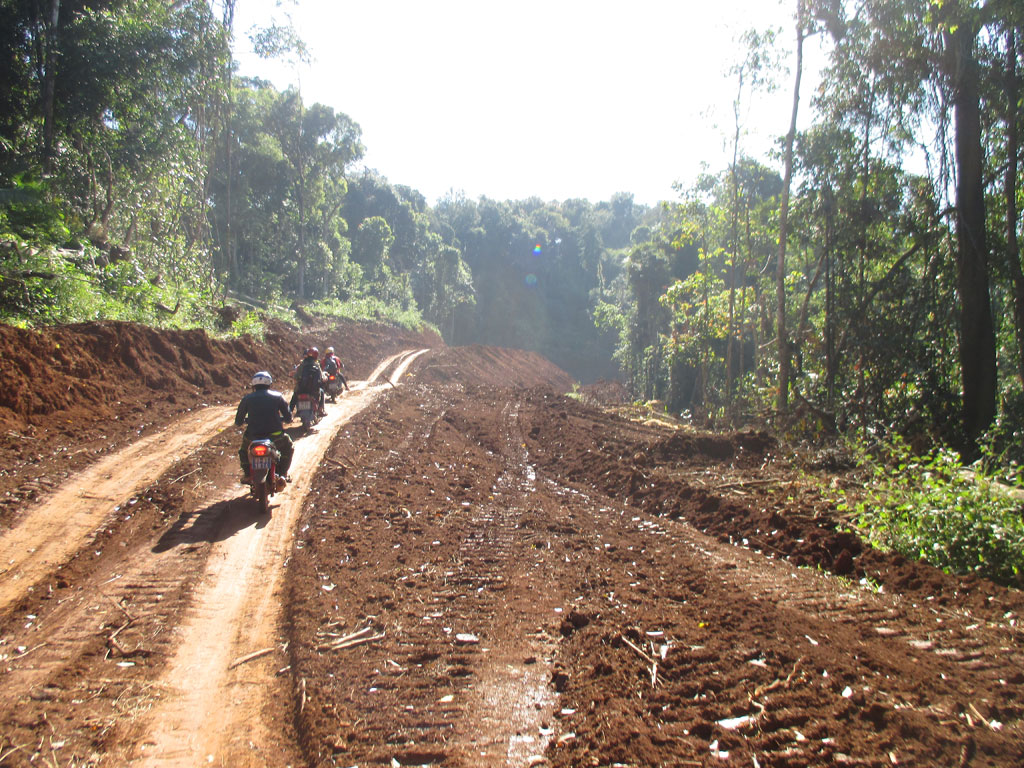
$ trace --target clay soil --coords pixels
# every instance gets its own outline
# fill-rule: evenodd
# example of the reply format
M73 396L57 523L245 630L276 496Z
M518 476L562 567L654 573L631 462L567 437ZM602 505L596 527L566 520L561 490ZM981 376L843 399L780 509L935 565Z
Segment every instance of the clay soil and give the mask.
M0 766L222 765L227 766L1018 766L1024 764L1022 593L981 580L959 578L865 547L830 501L830 487L855 483L853 475L798 465L765 433L704 434L653 419L626 406L621 388L608 382L570 398L570 377L535 354L487 347L447 348L435 337L353 324L331 329L275 329L264 341L216 342L199 333L176 334L107 323L33 333L0 328L0 461L0 548ZM238 434L225 423L254 368L268 368L280 379L309 342L339 347L353 385L313 435L296 435L295 481L266 518L259 515L236 482ZM150 454L175 446L152 470L125 458L82 485L105 457L126 457L140 445ZM51 551L33 530L64 545Z

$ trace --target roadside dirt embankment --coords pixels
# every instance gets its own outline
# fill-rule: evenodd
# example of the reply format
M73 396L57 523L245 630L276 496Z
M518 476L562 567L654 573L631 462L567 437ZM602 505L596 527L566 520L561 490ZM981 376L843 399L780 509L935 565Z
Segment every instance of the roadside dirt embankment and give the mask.
M100 457L156 431L185 413L213 405L236 405L255 370L267 369L287 390L289 373L307 345L334 346L344 363L347 376L364 378L383 357L403 349L442 346L443 342L433 333L414 333L377 324L343 322L331 328L304 332L273 321L261 342L248 336L229 340L212 339L203 331L162 331L130 323L106 322L27 330L0 325L0 528L9 523L25 503L42 495Z

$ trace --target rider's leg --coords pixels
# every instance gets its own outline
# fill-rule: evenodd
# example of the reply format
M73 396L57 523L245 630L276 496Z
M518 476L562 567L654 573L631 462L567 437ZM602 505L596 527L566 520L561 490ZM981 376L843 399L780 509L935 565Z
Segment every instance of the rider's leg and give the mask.
M281 454L281 457L278 464L278 474L282 476L287 476L292 462L294 450L292 441L289 435L282 431L281 433L271 436L275 446Z
M241 445L238 453L243 477L244 481L248 479L250 474L250 469L248 453L248 447L250 442L250 438L247 430L243 435Z

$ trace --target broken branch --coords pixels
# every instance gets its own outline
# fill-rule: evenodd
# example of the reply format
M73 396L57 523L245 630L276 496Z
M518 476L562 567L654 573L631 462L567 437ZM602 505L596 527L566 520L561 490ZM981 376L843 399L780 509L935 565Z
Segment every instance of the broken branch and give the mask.
M43 642L27 650L23 653L17 655L12 658L19 659L19 660L23 658L42 647L48 644Z
M624 636L620 636L621 640L641 658L648 664L654 664L655 660L639 647Z
M13 754L26 748L26 745L15 745L7 751L0 754L0 764Z
M348 649L360 645L381 640L386 636L382 633L347 641L340 641L330 644L322 645L317 647L318 652L328 650L335 651Z
M237 659L228 666L229 670L273 652L275 648L269 647L248 654Z
M968 708L974 713L976 717L992 730L995 731L990 720L986 717L982 715L973 703L969 703Z
M353 633L339 637L330 644L335 644L342 643L364 637L372 633L374 628L371 626L367 626Z
M757 687L749 697L750 702L762 707L762 714L764 709L763 706L754 701L754 699L772 691L781 686L783 686L788 689L795 674L800 664L803 660L803 657L799 657L795 663L790 673L784 681L780 677L769 684Z
M116 629L108 638L108 642L112 641L116 641L116 638L119 633L131 625L135 620L133 617L129 617L129 620Z
M779 480L775 479L768 479L766 480L760 480L740 481L722 484L711 488L712 491L719 491L723 490L762 486L766 485L779 484Z
M181 476L170 481L170 485L176 483L182 480L199 471L200 471L199 466L191 471Z
M114 600L109 595L104 595L109 601L123 613L128 620L129 624L137 620L137 617L132 614L119 602ZM124 627L117 630L114 634L121 631Z

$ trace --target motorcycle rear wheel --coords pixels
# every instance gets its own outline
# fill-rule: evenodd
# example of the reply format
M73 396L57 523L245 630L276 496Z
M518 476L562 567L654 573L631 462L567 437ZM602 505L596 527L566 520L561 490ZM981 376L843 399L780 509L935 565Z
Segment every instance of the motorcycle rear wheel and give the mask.
M253 493L256 499L262 514L269 514L269 497L266 479L253 484Z

